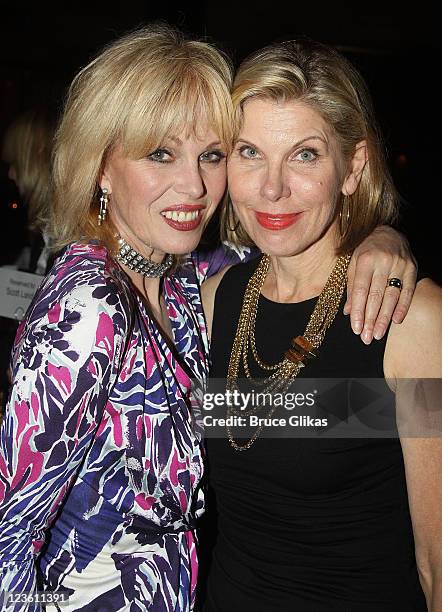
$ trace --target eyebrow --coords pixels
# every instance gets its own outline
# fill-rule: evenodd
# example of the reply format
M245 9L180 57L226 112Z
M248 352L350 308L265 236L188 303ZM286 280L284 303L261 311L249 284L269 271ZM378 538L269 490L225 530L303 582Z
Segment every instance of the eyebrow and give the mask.
M219 141L215 141L207 145L207 148L219 147L223 146L222 145L221 141L217 140Z
M208 144L205 148L209 149L210 148L223 146L220 140L217 140ZM169 140L173 141L175 143L179 146L180 146L184 143L183 142L180 138L176 137L169 137ZM166 141L167 143L167 138Z
M292 145L292 150L298 147L308 141L313 140L318 140L328 146L328 144L327 140L322 137L318 135L312 135L304 138ZM245 144L255 146L251 141L246 140L242 138L239 138L236 142L236 144L242 143Z

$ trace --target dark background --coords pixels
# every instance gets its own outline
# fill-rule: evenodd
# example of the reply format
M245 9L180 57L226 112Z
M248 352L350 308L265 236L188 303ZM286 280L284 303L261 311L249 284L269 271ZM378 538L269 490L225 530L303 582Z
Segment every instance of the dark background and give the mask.
M430 273L440 282L440 232L436 217L440 207L439 178L442 172L440 118L441 105L440 86L442 41L434 12L417 3L396 12L391 8L352 8L334 3L325 8L314 2L308 4L267 2L263 3L190 2L170 3L126 1L110 12L109 4L82 10L77 2L72 8L48 10L43 3L32 9L21 3L0 18L0 138L6 126L18 112L37 103L60 105L65 88L77 70L86 63L102 45L128 30L152 20L165 20L198 37L206 36L231 54L236 65L251 51L272 41L293 38L300 34L333 44L359 68L370 86L388 150L391 169L397 186L403 198L401 227L408 235L421 268ZM3 217L16 214L18 231L20 211L9 209L10 196L2 197L0 223L4 231Z
M206 36L230 53L236 65L251 51L271 42L306 35L337 47L360 69L371 90L389 154L389 161L394 179L403 199L401 226L409 238L421 269L441 282L440 255L441 233L437 214L441 205L439 184L442 173L440 114L442 106L440 88L442 48L439 18L422 3L414 3L407 9L404 2L397 11L386 5L378 9L368 3L362 8L349 8L351 3L330 2L325 8L316 2L233 2L208 1L197 3L181 2L176 6L169 0L127 1L110 11L110 0L96 9L91 3L82 10L79 2L71 3L72 8L47 10L41 1L32 9L21 1L5 14L5 2L0 10L0 139L5 128L17 113L37 104L50 104L60 108L65 89L74 75L104 44L125 32L149 21L162 19L178 26L196 37ZM0 194L0 260L5 261L20 244L23 212L22 206L10 208L17 195L5 188ZM0 329L0 345L9 346L13 339ZM0 376L6 372L7 359L0 367Z

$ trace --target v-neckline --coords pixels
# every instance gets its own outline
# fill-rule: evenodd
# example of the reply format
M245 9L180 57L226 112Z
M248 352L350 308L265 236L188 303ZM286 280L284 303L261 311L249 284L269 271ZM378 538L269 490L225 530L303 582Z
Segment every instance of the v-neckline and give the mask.
M178 338L176 333L177 327L177 323L171 315L173 314L172 309L177 310L177 306L167 299L166 281L162 283L161 294L165 302L167 314L169 318L172 334L172 338L166 335L146 306L141 296L137 294L137 300L141 307L143 318L161 351L161 359L166 362L171 372L175 374L175 370L179 370L181 375L179 378L183 383L185 380L185 387L190 390L192 378L196 377L197 373L193 372L184 355L180 354L177 349ZM170 356L174 360L174 365L170 360Z

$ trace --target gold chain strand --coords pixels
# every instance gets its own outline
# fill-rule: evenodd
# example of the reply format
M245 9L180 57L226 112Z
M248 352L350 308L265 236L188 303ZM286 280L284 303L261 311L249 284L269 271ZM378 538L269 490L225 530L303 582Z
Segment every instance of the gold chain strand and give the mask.
M290 386L302 367L305 361L316 356L314 350L322 344L327 330L335 318L347 282L347 271L351 254L339 257L317 301L303 335L292 338L292 346L279 363L273 365L265 363L260 357L257 350L255 333L259 299L270 265L270 257L264 254L257 268L247 284L237 328L232 348L228 370L227 389L236 390L241 362L246 378L258 385L266 386L263 393L271 393L277 390L285 392ZM250 448L262 431L263 425L258 427L248 442L241 446L234 440L230 426L227 426L228 439L234 449L240 451ZM248 357L250 353L261 370L272 372L267 378L254 380L251 374ZM242 410L237 411L230 405L227 411L228 416L235 415L247 416L261 409L261 406L254 407L246 411ZM270 418L276 408L271 407L266 418Z

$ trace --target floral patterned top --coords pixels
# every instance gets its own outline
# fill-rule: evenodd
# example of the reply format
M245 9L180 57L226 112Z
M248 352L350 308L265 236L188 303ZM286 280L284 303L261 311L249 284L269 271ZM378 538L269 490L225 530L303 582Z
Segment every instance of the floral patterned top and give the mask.
M0 432L0 606L2 610L41 610L39 602L6 603L7 594L64 591L70 598L63 610L100 611L191 611L197 577L197 562L194 533L195 521L204 509L202 443L192 416L196 398L192 388L192 379L204 381L208 373L208 341L199 288L204 277L239 259L238 254L217 251L204 262L190 255L173 275L163 280L163 294L171 323L175 348L168 342L151 318L141 298L131 288L129 279L101 245L74 243L61 255L39 289L15 340L12 363L14 383Z

